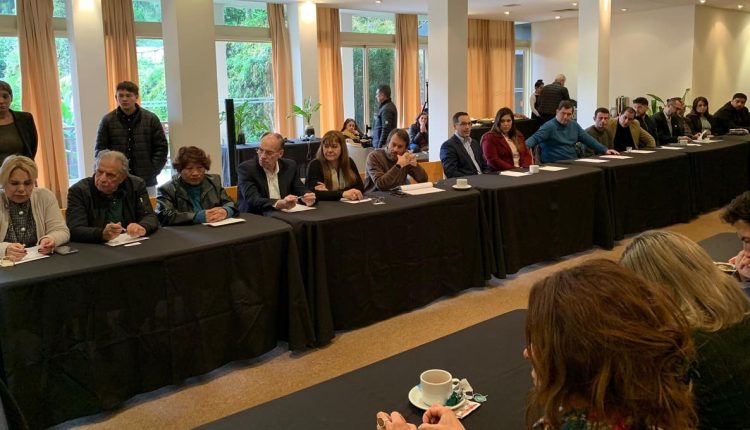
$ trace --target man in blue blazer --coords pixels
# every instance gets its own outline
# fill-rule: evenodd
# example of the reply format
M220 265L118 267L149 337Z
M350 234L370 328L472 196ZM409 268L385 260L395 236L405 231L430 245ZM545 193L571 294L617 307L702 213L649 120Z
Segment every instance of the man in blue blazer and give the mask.
M238 168L238 206L240 211L261 214L274 210L291 209L296 205L298 200L308 206L315 205L315 193L307 192L299 177L297 165L293 160L283 158L284 148L283 149L284 137L277 133L265 133L261 138L257 159L251 159L240 164Z
M440 158L443 165L444 174L448 178L481 174L488 171L483 156L481 148L478 142L471 138L471 119L467 112L456 112L453 117L453 123L455 134L441 145Z

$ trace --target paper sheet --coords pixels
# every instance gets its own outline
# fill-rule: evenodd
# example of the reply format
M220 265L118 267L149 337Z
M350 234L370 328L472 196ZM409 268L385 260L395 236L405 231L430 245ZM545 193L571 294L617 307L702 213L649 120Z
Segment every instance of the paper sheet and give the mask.
M292 213L295 212L300 212L317 209L313 206L307 206L303 204L297 204L291 209L282 209L282 212Z
M20 264L36 260L50 257L50 255L40 254L39 251L39 245L32 247L26 248L26 254L23 259L14 263L16 264Z
M651 154L655 152L656 151L646 150L631 150L630 153L643 154Z
M433 193L440 192L444 192L445 190L437 188L431 186L429 187L425 187L414 189L404 190L402 186L402 190L405 194L412 195L420 195Z
M688 143L687 146L694 147L700 147L703 145L696 143Z
M723 140L717 139L718 140L710 139L705 139L701 140L694 140L694 142L699 143L713 143L720 142ZM688 145L690 145L689 143Z
M568 169L567 167L551 166L544 166L540 167L540 170L545 171L549 171L553 172L560 171Z
M137 242L148 239L148 237L132 237L125 233L121 233L119 236L105 243L105 245L110 246L118 246L123 245L129 243Z
M426 188L432 188L434 183L430 182L425 182L423 183L417 183L413 184L403 185L400 187L401 191L406 192L413 190L421 189Z
M630 159L634 157L619 155L604 155L600 157L602 158L615 159Z
M508 171L501 171L500 174L501 175L505 176L518 177L528 176L530 174L526 172Z
M592 163L604 163L609 162L609 160L598 158L582 158L575 161L578 161Z
M372 198L366 198L359 200L350 200L345 198L341 198L340 201L346 203L352 204L356 204L368 202L372 201Z
M684 147L666 146L662 146L658 148L662 149L675 150L680 150L684 149Z
M241 218L227 218L221 221L209 223L207 222L201 224L213 227L217 227L227 225L238 223L246 222L246 220Z

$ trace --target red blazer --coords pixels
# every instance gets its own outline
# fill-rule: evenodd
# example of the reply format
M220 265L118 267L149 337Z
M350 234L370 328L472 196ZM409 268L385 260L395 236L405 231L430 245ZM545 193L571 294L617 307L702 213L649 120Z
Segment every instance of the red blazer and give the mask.
M494 132L486 132L481 139L481 144L483 155L488 166L494 171L500 171L514 169L513 158L510 146L509 145L502 134ZM525 140L523 134L516 130L516 138L519 148L519 163L520 167L527 167L532 164L532 158L531 153L525 144Z

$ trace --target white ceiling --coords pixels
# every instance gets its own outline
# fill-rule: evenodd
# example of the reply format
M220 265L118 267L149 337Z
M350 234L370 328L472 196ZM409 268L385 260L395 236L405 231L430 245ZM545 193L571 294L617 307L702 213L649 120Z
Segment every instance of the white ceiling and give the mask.
M468 0L469 15L473 18L511 20L518 22L531 22L551 20L558 16L564 19L577 17L577 10L556 12L565 9L577 9L572 4L573 0L568 1L558 0ZM383 0L379 5L373 0L314 0L315 3L324 4L339 8L378 12L405 13L427 14L427 0ZM699 0L612 0L613 13L617 14L657 9L667 7L699 4ZM750 12L750 0L707 0L705 4L709 6L737 10L737 4L744 4L744 11ZM287 0L283 2L291 3L299 0ZM518 4L513 7L504 7L509 4ZM505 15L504 11L509 11L510 15ZM626 12L620 10L627 7Z

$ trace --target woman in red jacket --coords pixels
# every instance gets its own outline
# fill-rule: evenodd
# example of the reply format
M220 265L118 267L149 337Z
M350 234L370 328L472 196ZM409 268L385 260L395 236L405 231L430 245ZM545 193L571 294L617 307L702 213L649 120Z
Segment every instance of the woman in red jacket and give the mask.
M481 141L482 152L487 164L495 171L502 171L521 167L525 168L533 163L531 153L525 144L525 140L523 134L516 130L513 113L511 109L505 107L500 109L497 113L491 130L483 135Z

